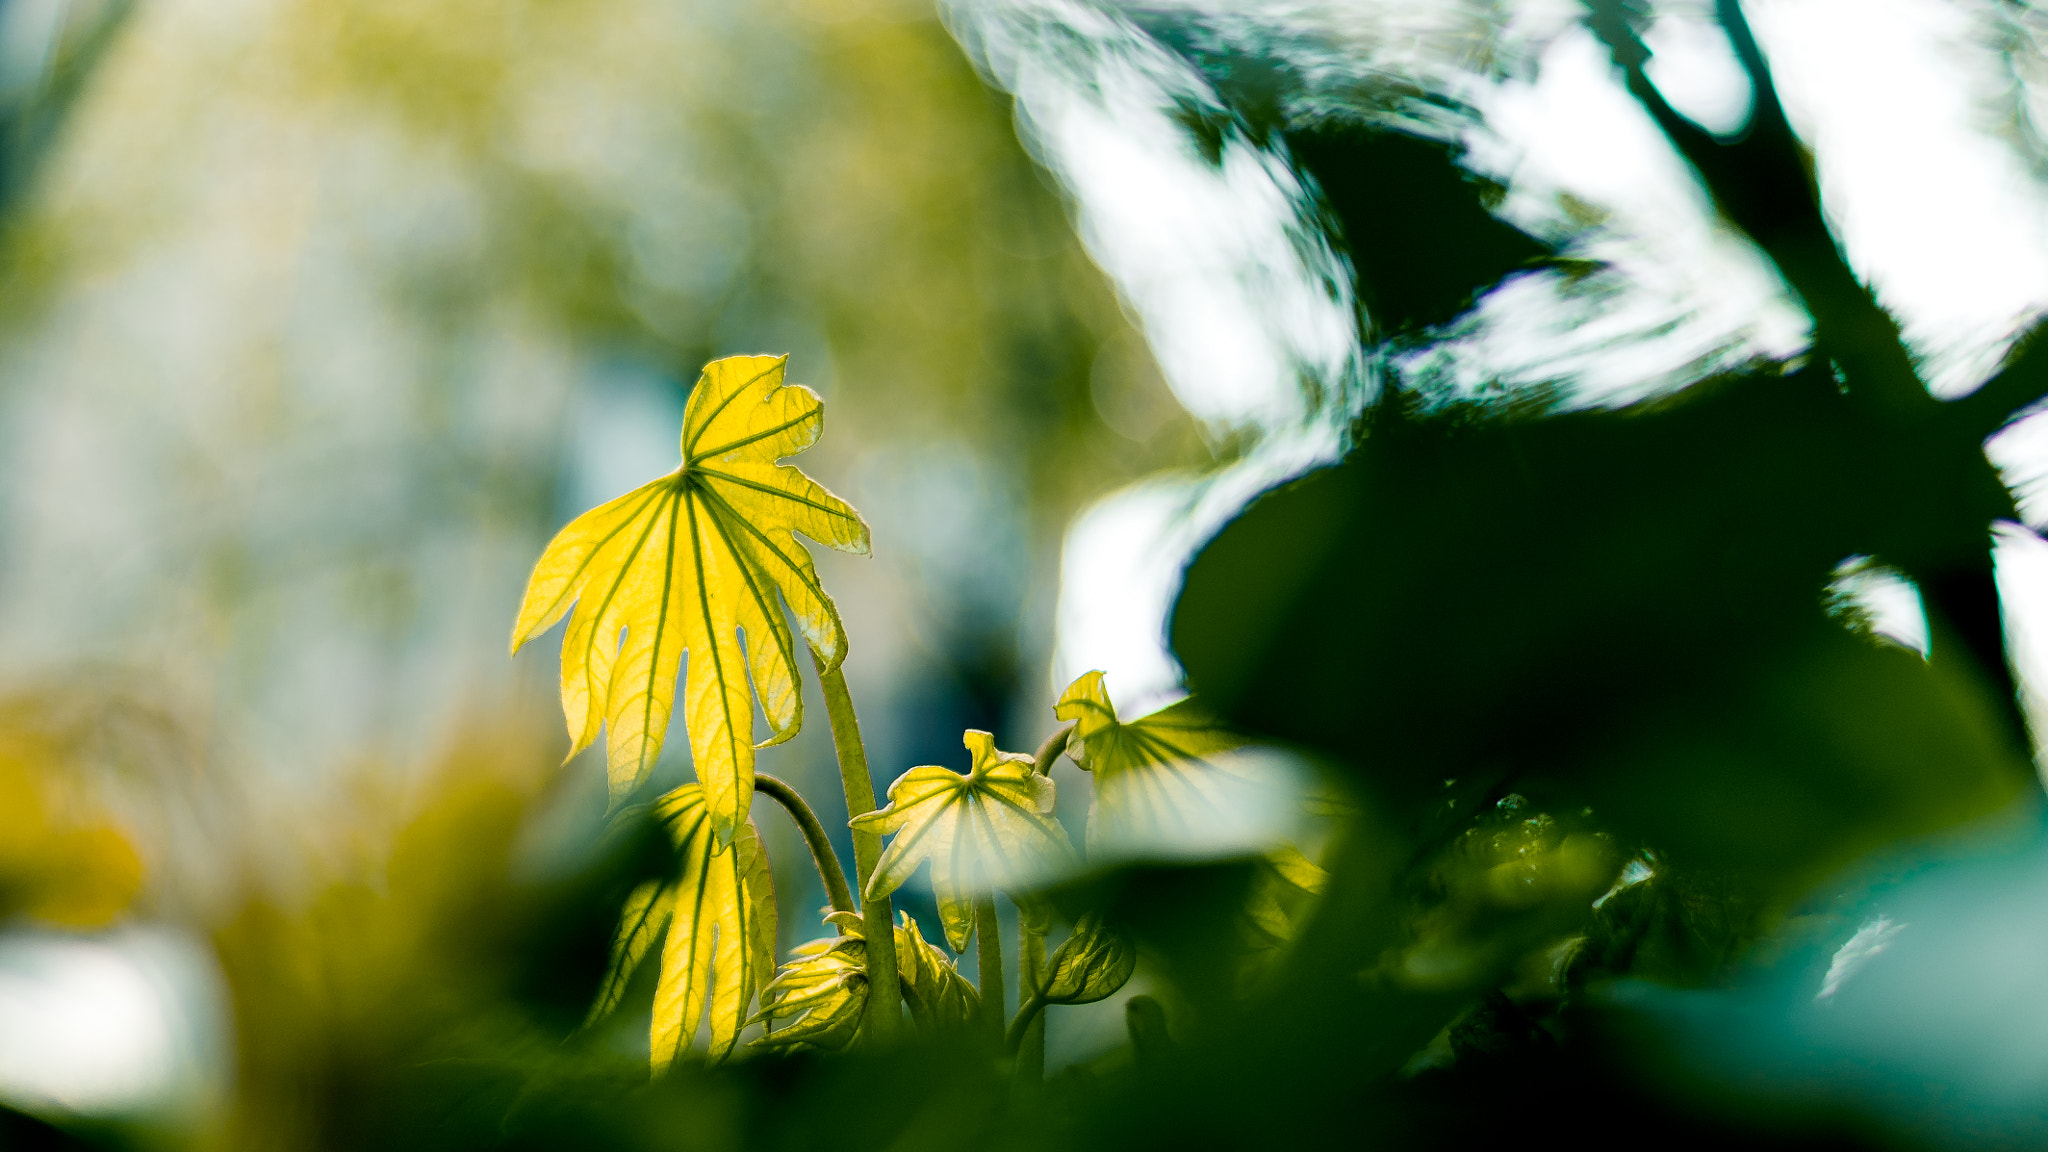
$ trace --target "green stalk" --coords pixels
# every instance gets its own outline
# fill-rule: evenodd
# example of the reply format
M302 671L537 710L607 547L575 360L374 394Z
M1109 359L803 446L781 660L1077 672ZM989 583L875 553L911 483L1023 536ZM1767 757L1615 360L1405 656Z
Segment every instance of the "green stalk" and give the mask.
M1023 1032L1010 1040L1008 1046L1017 1056L1017 1076L1034 1083L1042 1080L1045 1060L1045 1018L1032 1004L1040 996L1045 975L1045 938L1043 932L1032 930L1025 917L1019 916L1019 996L1024 1005L1019 1014L1027 1022ZM1065 749L1076 724L1070 722L1053 732L1038 748L1034 757L1034 771L1046 777Z
M893 1038L898 1020L900 996L891 901L867 898L867 889L882 853L881 835L855 829L852 834L857 878L863 905L869 995L865 1024L869 1039L880 1042ZM864 815L878 807L856 715L841 667L826 668L814 648L811 655L817 668L828 713L850 818Z
M818 818L801 796L789 784L771 775L755 772L755 789L780 803L802 832L818 870L832 908L837 912L852 912L856 909L840 863Z
M1040 745L1034 756L1034 771L1041 775L1048 776L1058 757L1066 750L1071 734L1076 726L1076 722L1069 722L1054 732Z
M1005 996L1001 939L994 895L986 895L977 900L975 904L979 985L984 1015L990 1031L999 1043L1004 1039L1004 1006Z
M1025 1001L1020 1016L1035 1003L1042 1003L1041 997L1045 975L1045 935L1025 927L1020 916L1019 945L1019 996ZM1035 1083L1043 1079L1045 1055L1045 1022L1043 1014L1033 1011L1023 1035L1007 1045L1017 1056L1016 1074L1027 1082Z
M1022 1006L1011 1022L1004 1039L1006 1050L1019 1054L1020 1062L1023 1057L1019 1047L1031 1030L1041 1030L1042 1036L1043 1012L1046 1002L1042 995L1033 994Z

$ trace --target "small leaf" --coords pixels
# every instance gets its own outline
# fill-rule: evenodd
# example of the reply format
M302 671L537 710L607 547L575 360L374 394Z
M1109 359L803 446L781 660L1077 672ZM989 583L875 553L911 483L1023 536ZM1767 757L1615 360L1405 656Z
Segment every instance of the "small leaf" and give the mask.
M655 805L655 814L667 826L680 856L679 874L673 883L672 921L663 951L650 1033L653 1068L658 1075L690 1044L708 1007L711 1057L720 1060L734 1047L756 992L773 972L776 913L767 857L750 822L742 823L729 845L719 846L702 786L692 783L666 794Z
M931 1030L940 1031L961 1028L980 1020L980 999L978 990L957 971L957 958L949 957L924 939L915 920L905 911L895 931L897 957L903 995L914 1021Z
M586 1028L613 1012L623 997L628 984L653 943L668 922L673 908L675 888L671 883L649 880L636 887L625 902L618 927L614 933L608 967L598 995L585 1021Z
M855 818L850 825L860 831L896 834L882 855L864 895L869 900L885 898L905 882L925 859L932 861L932 882L948 942L955 953L964 950L973 930L973 900L1000 887L1018 886L1043 877L1072 856L1071 843L1052 815L1055 793L1053 781L1034 772L1032 756L997 751L990 733L969 729L962 740L973 756L973 769L966 776L938 766L916 766L890 785L888 807Z
M1042 994L1046 1003L1068 1005L1092 1003L1103 999L1121 989L1133 974L1136 962L1136 947L1126 934L1105 924L1095 915L1084 916L1051 958Z
M550 543L533 571L512 635L513 652L575 608L562 647L561 695L574 755L606 732L610 792L615 804L647 778L661 750L682 673L686 723L698 780L704 785L718 841L729 842L751 806L754 754L752 704L757 697L772 733L762 746L786 740L801 727L801 702L796 645L776 596L778 590L826 668L836 667L846 652L843 626L796 532L835 549L866 554L870 532L854 509L779 459L808 449L822 431L822 403L812 391L784 383L786 357L739 356L708 363L685 409L679 469L576 518Z

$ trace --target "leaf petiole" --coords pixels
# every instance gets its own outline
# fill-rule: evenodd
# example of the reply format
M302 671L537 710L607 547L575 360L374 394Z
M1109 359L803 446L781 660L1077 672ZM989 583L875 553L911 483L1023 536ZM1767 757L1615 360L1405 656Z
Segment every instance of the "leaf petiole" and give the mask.
M996 905L993 895L986 895L975 901L979 990L990 1031L998 1040L1003 1037L1002 1013L1004 1004L1004 982L1002 948Z
M1047 1002L1042 994L1034 994L1022 1005L1010 1024L1004 1038L1005 1050L1014 1055L1018 1050L1027 1032L1045 1007Z
M840 863L819 820L804 800L790 785L776 777L757 771L754 776L754 790L775 800L787 811L804 836L822 880L831 906L835 912L857 912Z

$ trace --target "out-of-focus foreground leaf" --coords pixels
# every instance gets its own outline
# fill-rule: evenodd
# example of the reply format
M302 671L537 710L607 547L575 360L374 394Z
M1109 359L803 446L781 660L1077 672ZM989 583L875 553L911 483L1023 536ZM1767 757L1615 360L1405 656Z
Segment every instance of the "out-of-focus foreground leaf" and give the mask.
M767 856L751 824L745 822L729 844L720 846L713 834L702 786L688 783L658 800L654 813L669 832L679 859L673 878L642 882L628 897L613 939L611 961L589 1019L597 1021L618 1005L633 974L666 924L650 1037L652 1062L659 1074L691 1043L708 1008L711 1056L722 1059L735 1044L755 995L774 969L776 909Z
M890 785L888 806L852 820L854 829L894 835L878 863L864 898L877 899L891 895L928 858L932 863L932 882L949 945L957 952L965 949L974 927L974 900L999 888L1039 879L1072 854L1071 843L1053 814L1055 790L1052 780L1035 773L1033 756L997 751L992 734L970 729L962 741L972 755L972 769L966 776L940 766L914 766Z
M1856 632L1824 610L1826 588L1845 558L1872 555L1916 574L1987 556L1991 522L2012 515L2010 499L1972 444L1975 468L1949 443L1859 409L1823 370L1705 384L1660 407L1531 419L1473 410L1380 420L1348 461L1263 498L1207 547L1190 569L1172 629L1194 685L1235 724L1336 754L1384 801L1423 806L1442 796L1445 779L1490 780L1533 797L1594 805L1603 818L1689 862L1739 870L1794 892L1806 877L1889 840L1954 823L2004 804L2031 776L1993 683L1936 612L1930 657Z
M825 668L836 667L845 654L844 628L797 532L837 549L865 554L869 531L855 510L792 467L776 463L813 445L822 431L822 405L815 392L783 382L787 357L739 356L707 364L685 412L679 469L577 518L552 541L534 570L512 635L514 652L576 606L562 649L562 700L575 754L606 728L610 789L615 803L645 780L661 750L686 652L685 716L695 764L719 842L730 840L750 807L753 769L752 710L756 695L771 728L770 745L794 736L802 720L796 643L775 596L779 590Z
M0 740L0 923L18 915L73 929L101 928L119 916L134 898L143 880L143 864L135 848L119 828L66 794L64 765L43 741L10 733Z

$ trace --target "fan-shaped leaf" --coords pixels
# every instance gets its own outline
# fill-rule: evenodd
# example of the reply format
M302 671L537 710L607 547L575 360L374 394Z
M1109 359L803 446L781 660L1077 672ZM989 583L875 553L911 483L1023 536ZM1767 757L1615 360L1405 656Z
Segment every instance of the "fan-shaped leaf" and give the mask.
M1240 804L1247 790L1261 785L1213 758L1242 746L1246 740L1223 726L1192 696L1131 722L1120 722L1103 684L1104 673L1092 670L1073 682L1055 705L1055 716L1076 722L1068 744L1068 756L1095 776L1087 836L1090 850L1112 843L1149 845L1183 839L1190 828L1228 820L1232 809Z
M751 805L754 754L752 710L757 697L772 731L763 746L790 738L802 723L796 644L775 596L778 590L825 667L835 667L845 652L844 628L797 533L830 547L865 554L869 531L854 509L781 460L809 448L822 431L822 403L809 389L783 383L786 357L740 356L707 364L686 408L679 469L576 518L550 543L534 570L512 635L513 652L575 608L562 648L561 693L574 755L605 729L610 788L615 803L646 778L659 754L674 705L678 674L685 675L684 711L694 761L721 844L731 838Z
M978 896L1043 878L1073 854L1066 832L1052 816L1055 793L1053 781L1034 772L1032 756L997 751L990 733L969 729L962 740L973 756L973 768L966 776L938 766L916 766L890 785L889 806L853 819L856 830L896 834L879 860L864 898L885 898L908 879L925 859L932 861L932 881L948 943L955 952L964 950L973 928L973 902Z

